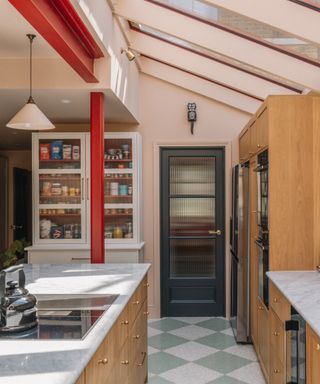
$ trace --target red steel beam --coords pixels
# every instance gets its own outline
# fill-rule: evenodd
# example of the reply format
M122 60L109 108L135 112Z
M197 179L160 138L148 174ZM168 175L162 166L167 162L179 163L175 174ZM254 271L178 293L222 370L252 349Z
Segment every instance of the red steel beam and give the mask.
M104 94L100 92L92 92L90 96L91 124L91 137L90 141L91 157L91 263L104 263L105 260L104 255Z
M89 83L97 83L98 81L94 74L94 58L103 56L102 52L94 40L92 36L72 6L69 0L8 0L37 31L84 80Z

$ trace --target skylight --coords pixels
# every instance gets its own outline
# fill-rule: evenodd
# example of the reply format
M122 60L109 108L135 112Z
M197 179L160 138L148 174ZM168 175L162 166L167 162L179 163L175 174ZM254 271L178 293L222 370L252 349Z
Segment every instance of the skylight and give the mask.
M147 26L130 21L130 26L134 29L153 37L188 50L192 52L203 56L242 71L274 83L281 86L286 87L298 93L302 92L303 88L295 83L287 80L283 78L249 65L216 52L209 50L176 37ZM182 3L184 0L180 0Z
M273 27L259 22L247 17L225 9L216 6L210 5L201 0L152 0L152 2L167 6L173 9L182 11L195 17L211 22L217 26L221 26L227 28L231 31L242 36L250 39L254 39L258 43L263 43L280 50L290 52L296 55L314 62L320 63L320 47L316 45ZM305 0L301 2L315 5L316 4L320 5L320 0Z

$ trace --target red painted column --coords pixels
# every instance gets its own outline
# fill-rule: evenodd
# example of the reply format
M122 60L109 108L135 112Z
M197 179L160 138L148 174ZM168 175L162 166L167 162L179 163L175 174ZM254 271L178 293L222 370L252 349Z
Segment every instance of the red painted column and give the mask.
M104 263L104 94L100 92L92 92L90 96L91 129L90 127L91 137L90 141L91 165L91 263Z

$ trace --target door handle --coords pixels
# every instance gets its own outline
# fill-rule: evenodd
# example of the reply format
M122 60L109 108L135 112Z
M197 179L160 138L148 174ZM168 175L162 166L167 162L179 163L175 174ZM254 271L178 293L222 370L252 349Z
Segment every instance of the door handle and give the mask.
M215 230L217 231L211 230L209 230L209 234L212 235L216 235L220 236L222 233L222 231L220 230Z
M11 225L10 224L9 229L16 230L23 229L23 226L15 225Z

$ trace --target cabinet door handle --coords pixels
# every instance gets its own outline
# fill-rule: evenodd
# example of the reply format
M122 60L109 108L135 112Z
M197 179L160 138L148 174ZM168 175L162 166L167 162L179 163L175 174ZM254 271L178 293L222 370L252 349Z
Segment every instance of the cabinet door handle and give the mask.
M87 200L91 199L90 198L89 193L89 178L87 178L86 181L86 192Z
M275 369L272 371L276 374L280 373L280 370L279 369Z
M222 231L218 229L219 230L213 231L215 230L209 230L209 234L212 235L216 235L220 236L222 233Z
M123 322L122 320L120 324L123 325L128 325L129 323L129 321L128 320L124 320Z
M139 338L140 340L140 335L138 334L136 335L134 335L133 338L138 340Z
M70 260L75 261L90 260L92 260L90 258L86 258L76 257L72 257L72 259Z
M260 310L261 310L265 309L261 306L258 306L259 311Z
M108 360L109 359L106 358L98 360L98 364L103 364L104 365L108 364Z
M319 351L320 351L320 345L318 342L316 345L316 350Z
M138 300L136 301L135 302L134 300L133 305L139 305L140 303L140 301Z
M274 303L278 303L279 299L278 301L278 298L274 298L273 301Z
M145 283L143 286L148 288L150 285L149 283Z
M273 335L277 337L278 336L280 336L280 333L276 331L272 333L274 334Z
M128 360L125 360L121 361L121 364L124 365L128 365L129 363L129 361Z
M149 316L149 311L147 311L145 312L142 313L146 316Z
M84 200L84 178L81 178L81 200Z
M146 358L147 354L146 352L142 352L143 357L142 362L137 364L137 366L141 367L141 365L142 367Z

